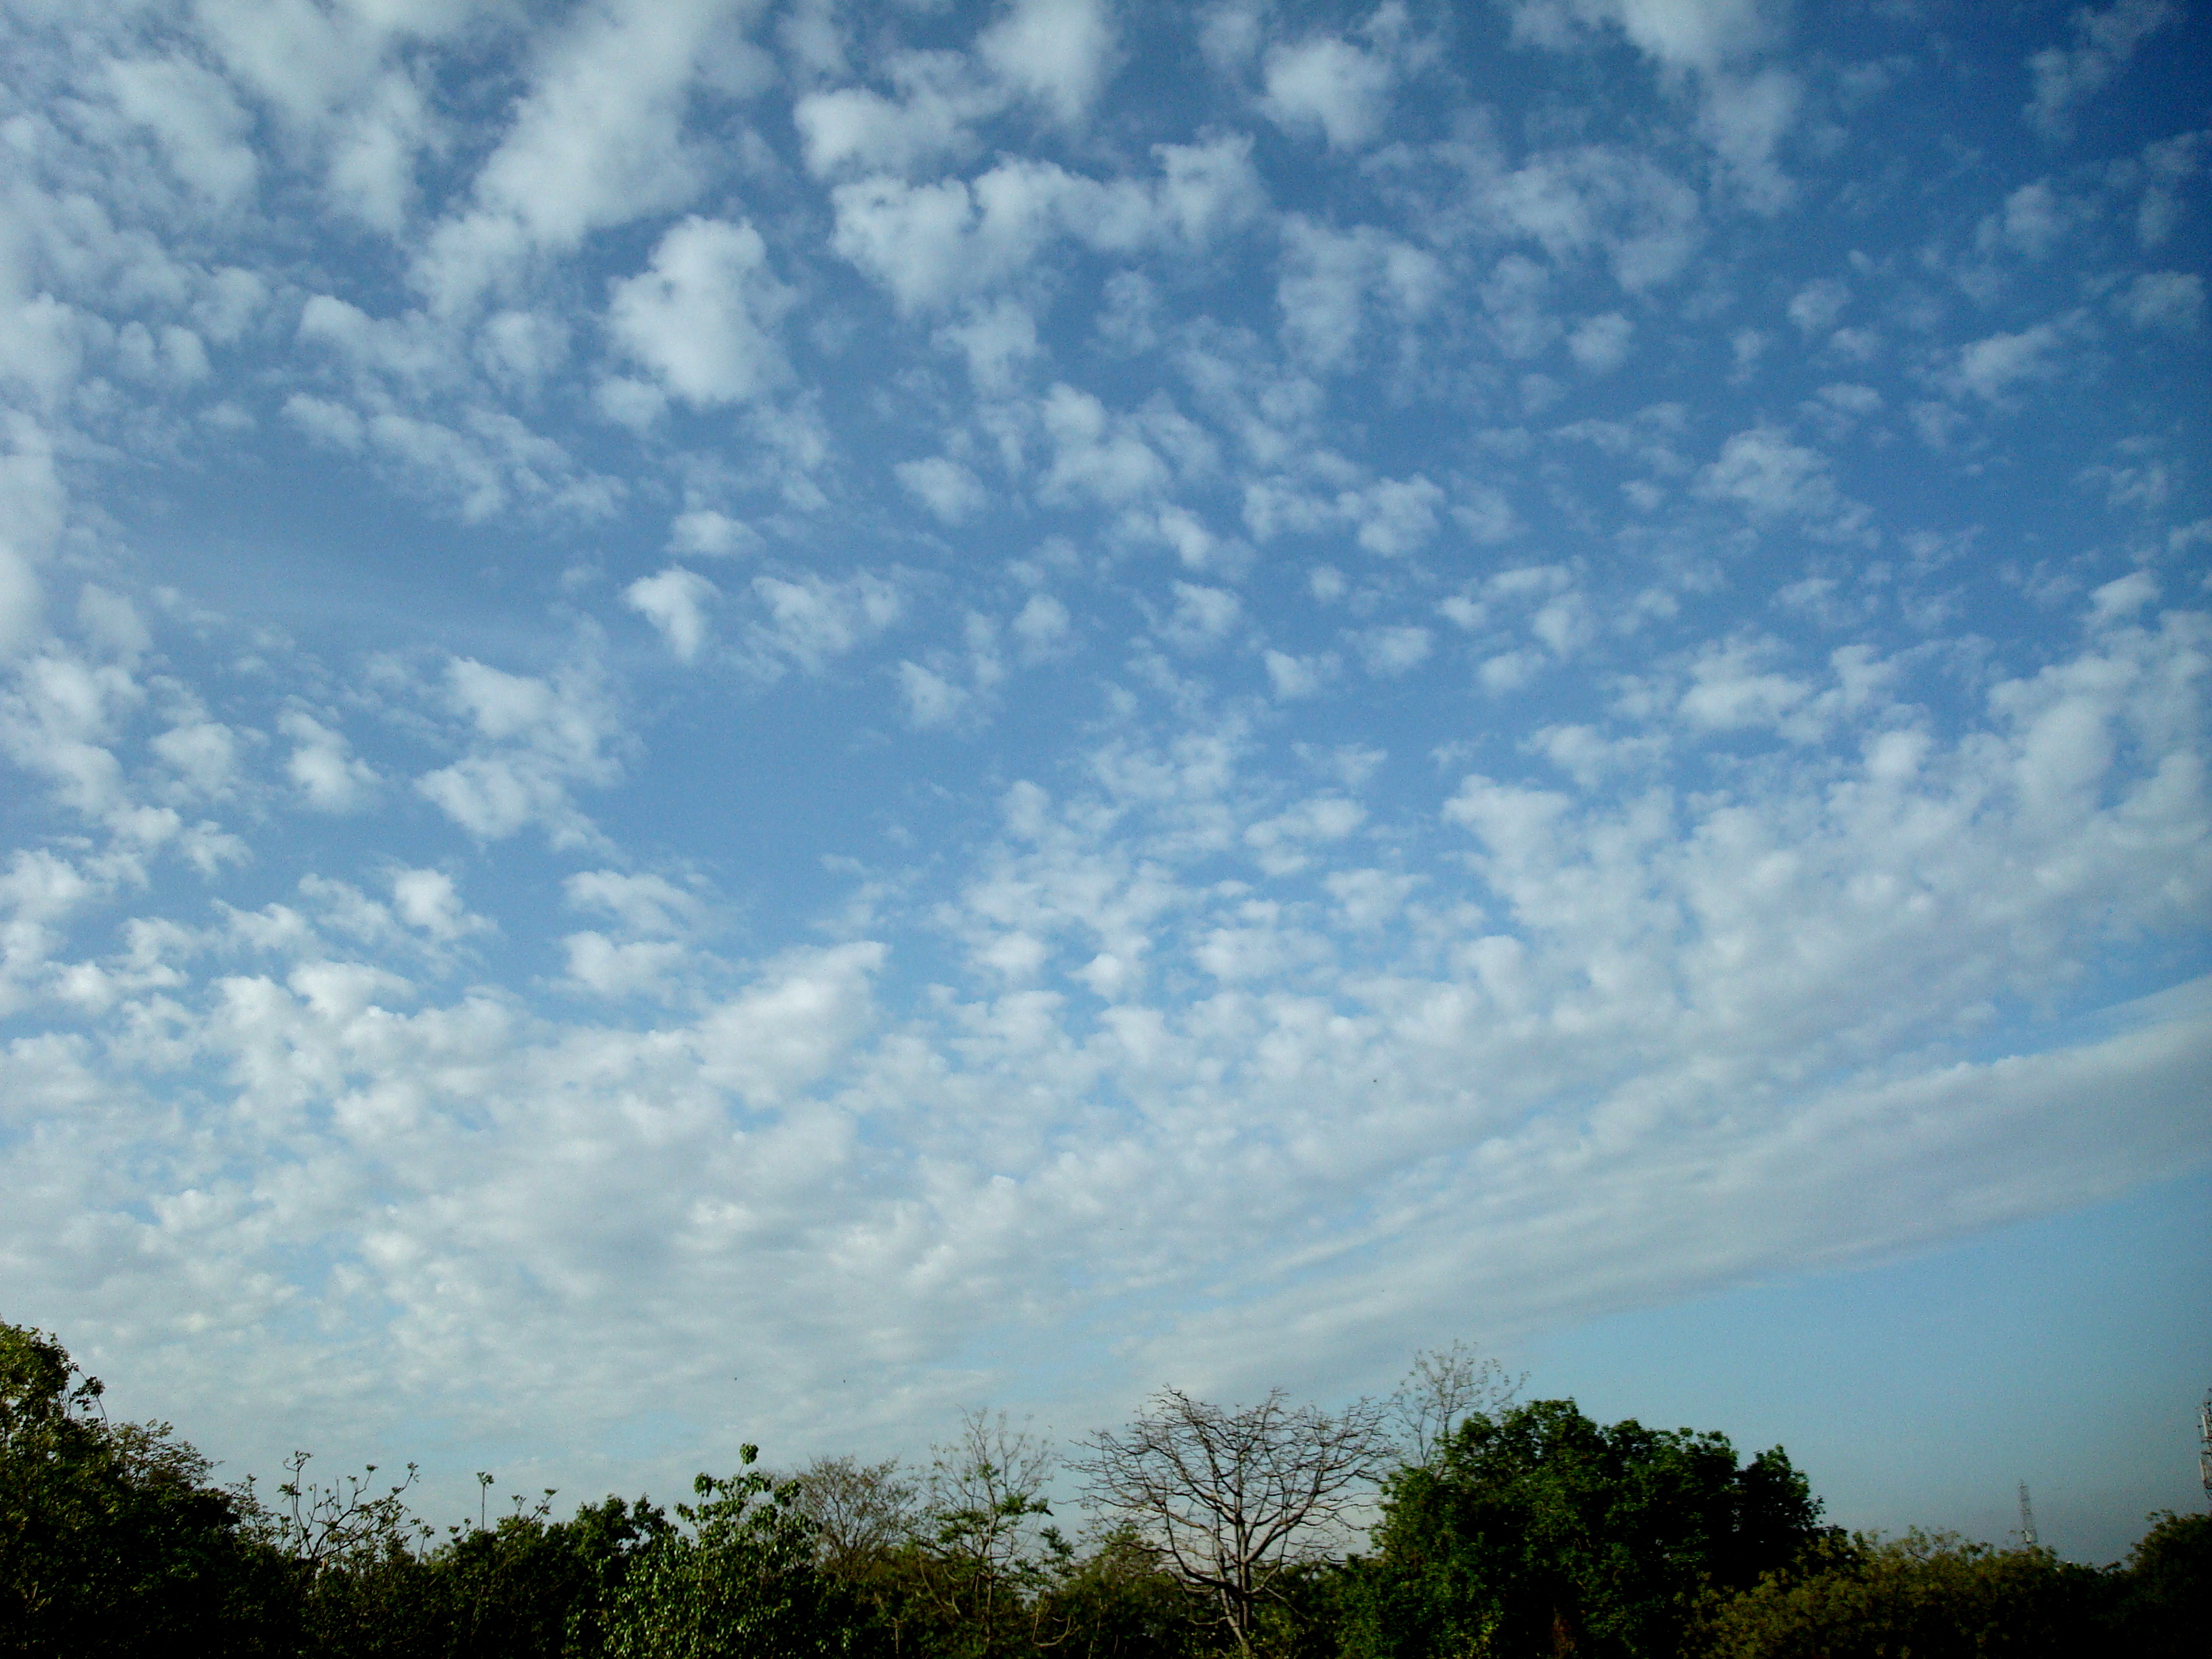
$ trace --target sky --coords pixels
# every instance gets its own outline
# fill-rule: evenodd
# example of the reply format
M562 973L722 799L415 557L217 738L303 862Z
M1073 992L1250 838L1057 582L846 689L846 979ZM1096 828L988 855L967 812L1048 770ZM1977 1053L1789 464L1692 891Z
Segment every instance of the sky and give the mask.
M1170 1383L1218 1400L1387 1393L1417 1351L1463 1340L1529 1371L1528 1392L1792 1446L1848 1523L2005 1531L2023 1478L2062 1548L2111 1559L2154 1507L2191 1505L2212 1218L2212 498L2205 477L2212 26L2202 7L1577 0L1363 6L288 0L82 6L5 0L0 77L0 1316L57 1330L129 1415L167 1418L233 1473L413 1459L455 1515L486 1468L521 1490L675 1492L736 1451L915 1453L985 1401L1070 1438Z

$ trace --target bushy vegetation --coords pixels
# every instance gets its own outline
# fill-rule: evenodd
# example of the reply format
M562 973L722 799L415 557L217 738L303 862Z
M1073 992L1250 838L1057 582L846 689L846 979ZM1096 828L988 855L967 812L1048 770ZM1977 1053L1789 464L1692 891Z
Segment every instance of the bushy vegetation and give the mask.
M49 1335L0 1324L0 1656L139 1655L826 1659L1940 1659L2097 1653L2167 1659L2201 1653L2212 1611L2212 1518L2158 1516L2127 1564L2100 1571L1942 1536L1850 1537L1819 1523L1819 1503L1779 1448L1742 1460L1721 1435L1593 1422L1566 1400L1514 1404L1511 1387L1458 1351L1424 1357L1392 1412L1367 1401L1338 1414L1291 1407L1279 1397L1230 1410L1167 1391L1132 1425L1094 1436L1072 1462L1097 1519L1078 1541L1060 1531L1047 1500L1054 1451L1004 1419L975 1413L924 1468L826 1457L791 1475L769 1474L749 1446L734 1475L698 1478L692 1504L608 1498L556 1521L550 1501L439 1534L410 1510L412 1476L316 1483L298 1455L274 1490L212 1485L210 1464L165 1424L111 1424L100 1389ZM1363 1480L1378 1505L1367 1551L1352 1554L1345 1495Z

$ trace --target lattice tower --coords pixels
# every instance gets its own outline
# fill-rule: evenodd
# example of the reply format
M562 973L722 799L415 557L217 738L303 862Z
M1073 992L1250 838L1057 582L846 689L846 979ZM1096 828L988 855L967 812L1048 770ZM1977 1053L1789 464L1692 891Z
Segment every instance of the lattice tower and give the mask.
M2206 1498L2208 1509L2212 1509L2212 1389L2208 1389L2204 1402L2200 1407L2200 1479Z

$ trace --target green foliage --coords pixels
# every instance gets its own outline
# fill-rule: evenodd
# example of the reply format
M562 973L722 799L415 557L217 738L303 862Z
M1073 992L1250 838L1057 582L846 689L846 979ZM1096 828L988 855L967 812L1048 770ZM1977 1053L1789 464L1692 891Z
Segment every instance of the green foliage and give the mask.
M38 1331L0 1324L0 1656L160 1654L220 1650L245 1654L278 1650L284 1644L289 1583L281 1555L241 1528L242 1501L208 1485L209 1463L166 1424L110 1425L101 1408L102 1384L79 1370L58 1341Z
M1386 1480L1375 1555L1361 1564L1347 1592L1345 1650L1349 1659L1460 1659L1563 1652L1631 1658L1674 1654L1699 1606L1716 1591L1747 1587L1819 1539L1818 1504L1778 1448L1740 1466L1729 1441L1718 1434L1648 1429L1632 1419L1607 1426L1584 1417L1570 1401L1545 1401L1466 1419L1425 1463L1403 1467Z
M912 1654L934 1659L1004 1659L1047 1645L1047 1593L1071 1570L1075 1553L1053 1526L1044 1492L1054 1462L1044 1443L1000 1415L975 1411L964 1414L957 1437L937 1448L919 1490L894 1481L902 1492L895 1518L885 1512L874 1549L848 1580L871 1618L864 1644L899 1659ZM889 1481L892 1466L877 1466L876 1473Z
M738 1475L696 1482L698 1502L675 1511L611 1498L554 1521L550 1500L437 1537L408 1506L416 1475L378 1484L372 1468L323 1486L296 1453L268 1504L252 1483L216 1489L207 1461L163 1424L110 1424L100 1386L45 1334L0 1323L0 1659L104 1659L112 1655L318 1656L318 1659L1517 1659L1572 1653L1595 1659L2022 1659L2089 1653L2195 1659L2212 1624L2212 1517L2157 1516L2125 1566L2094 1571L2035 1549L1996 1550L1942 1535L1851 1539L1817 1524L1818 1505L1778 1448L1741 1462L1721 1435L1593 1423L1565 1400L1510 1407L1510 1386L1454 1349L1421 1370L1370 1558L1338 1563L1318 1551L1277 1564L1251 1620L1234 1626L1154 1532L1133 1521L1077 1547L1054 1529L1045 1493L1054 1462L1045 1443L978 1411L914 1481L891 1462L821 1458L796 1480L767 1475L749 1446Z
M301 1582L301 1630L307 1651L350 1659L443 1659L485 1655L544 1659L599 1655L607 1605L625 1583L629 1565L652 1540L672 1530L662 1511L641 1498L634 1506L616 1497L580 1507L571 1522L549 1521L547 1503L501 1517L490 1528L456 1528L432 1550L417 1547L428 1533L403 1510L392 1513L386 1497L376 1522L352 1523L352 1547L313 1555L314 1538L291 1528Z
M1157 1547L1128 1526L1109 1531L1086 1555L1071 1553L1037 1596L1035 1627L1049 1651L1073 1659L1188 1659L1203 1650L1201 1632L1212 1622L1212 1607L1194 1596L1164 1564Z
M751 1469L757 1449L744 1449L744 1474L723 1480L702 1474L695 1483L701 1504L678 1505L678 1513L691 1529L655 1535L630 1564L605 1615L604 1650L612 1659L717 1659L741 1653L750 1659L811 1659L844 1652L851 1646L854 1619L850 1599L820 1572L816 1559L816 1528L796 1506L797 1487Z
M2118 1584L2110 1621L2116 1638L2110 1650L2142 1659L2195 1659L2203 1654L2212 1628L2212 1515L2178 1516L2169 1511L2151 1516L2152 1527L2136 1545Z
M1705 1646L1714 1659L2037 1659L2107 1650L2097 1640L2105 1589L2102 1574L2063 1562L2045 1548L1999 1550L1949 1535L1913 1533L1896 1540L1833 1540L1811 1553L1796 1569L1778 1571L1720 1607L1706 1626Z

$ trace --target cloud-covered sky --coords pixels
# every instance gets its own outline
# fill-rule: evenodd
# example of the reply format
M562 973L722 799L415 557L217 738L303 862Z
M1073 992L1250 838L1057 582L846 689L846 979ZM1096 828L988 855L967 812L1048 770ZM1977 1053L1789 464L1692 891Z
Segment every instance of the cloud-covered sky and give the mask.
M0 121L0 1265L9 1317L44 1322L221 1455L264 1470L293 1443L538 1468L590 1490L726 1456L740 1437L800 1449L915 1446L979 1398L1105 1421L1163 1381L1231 1396L1280 1380L1321 1398L1385 1387L1419 1346L1519 1337L1917 1249L2127 1195L2212 1153L2212 819L2206 779L2212 512L2205 477L2208 24L2175 0L2013 7L1678 0L1187 6L239 0L96 8L9 0Z

